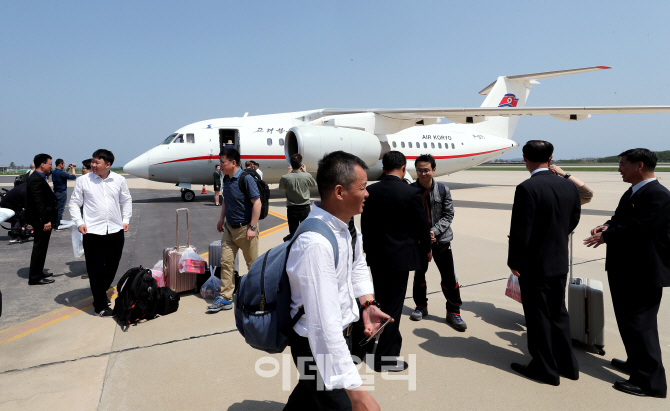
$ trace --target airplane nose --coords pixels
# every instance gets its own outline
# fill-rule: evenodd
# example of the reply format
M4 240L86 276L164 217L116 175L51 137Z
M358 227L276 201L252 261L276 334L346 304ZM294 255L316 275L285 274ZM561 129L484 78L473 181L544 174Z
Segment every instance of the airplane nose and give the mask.
M132 160L123 167L123 170L127 173L139 177L149 179L149 157L147 153L145 153Z

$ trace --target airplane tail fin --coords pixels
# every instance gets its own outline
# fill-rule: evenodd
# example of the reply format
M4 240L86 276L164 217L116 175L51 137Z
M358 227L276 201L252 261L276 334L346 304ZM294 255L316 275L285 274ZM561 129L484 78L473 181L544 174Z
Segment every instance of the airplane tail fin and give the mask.
M604 66L597 66L585 68L528 74L511 76L502 76L481 91L480 94L487 96L480 107L524 107L531 89L533 85L540 84L537 79L549 78L600 70L611 68ZM506 138L512 137L518 123L519 116L505 117L499 116L497 117L487 117L486 121L473 125L478 132L487 133Z

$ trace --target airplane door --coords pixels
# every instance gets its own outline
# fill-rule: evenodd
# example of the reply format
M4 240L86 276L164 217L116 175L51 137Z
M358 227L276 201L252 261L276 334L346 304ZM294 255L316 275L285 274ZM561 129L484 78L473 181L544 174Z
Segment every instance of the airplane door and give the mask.
M219 129L219 135L220 151L227 147L230 147L231 144L237 151L241 153L240 144L240 134L238 129Z

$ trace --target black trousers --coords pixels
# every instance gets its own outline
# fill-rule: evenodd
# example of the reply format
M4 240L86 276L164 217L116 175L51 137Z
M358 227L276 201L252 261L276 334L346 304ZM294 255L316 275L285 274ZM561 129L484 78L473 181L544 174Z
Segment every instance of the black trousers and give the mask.
M292 330L289 336L289 341L291 349L291 353L294 363L298 369L300 376L298 383L291 394L283 411L328 410L352 410L352 404L349 397L344 389L325 390L322 377L316 368L316 364L307 338L300 336ZM304 361L304 369L298 362L298 358L306 358L310 360ZM351 351L351 336L346 337L349 348ZM304 380L304 376L311 378Z
M620 334L628 356L627 361L631 369L629 382L646 390L661 394L667 394L667 384L665 372L662 362L662 356L657 323L657 317L661 301L663 288L659 287L646 287L636 285L633 280L625 281L618 279L609 279L610 287L615 314ZM627 278L635 277L628 275Z
M567 278L567 274L558 276L546 277L541 277L532 273L521 273L519 280L527 331L528 349L532 359L528 366L531 371L538 374L559 380L559 373L567 377L576 378L579 374L578 364L573 352L569 318L565 303L565 293Z
M287 215L288 219L289 231L291 236L295 233L300 223L306 219L309 214L311 210L310 203L305 205L301 205L287 206Z
M432 246L432 254L441 276L441 288L446 300L446 305L447 313L456 314L460 314L460 308L462 305L458 280L455 273L453 257L450 243L444 244L436 244ZM425 264L425 268L415 271L413 285L413 298L416 306L422 308L426 308L428 303L427 296L427 285L425 277L429 264L426 257Z
M381 310L391 316L395 320L385 327L383 332L379 336L377 343L377 348L374 355L375 364L378 364L382 357L396 357L400 355L402 344L402 337L399 330L399 325L407 288L409 275L409 271L397 271L370 266L375 293L375 298L380 305ZM375 344L368 344L366 347L369 353Z
M44 277L44 272L43 272L50 239L52 231L43 231L44 226L39 224L34 224L34 240L31 258L29 274L29 282L33 282L38 281Z
M107 291L110 287L116 274L122 254L124 243L124 231L120 230L119 232L105 235L97 235L89 233L83 236L83 246L85 254L86 266L89 277L90 286L93 297L93 305L96 312L99 312L107 308Z

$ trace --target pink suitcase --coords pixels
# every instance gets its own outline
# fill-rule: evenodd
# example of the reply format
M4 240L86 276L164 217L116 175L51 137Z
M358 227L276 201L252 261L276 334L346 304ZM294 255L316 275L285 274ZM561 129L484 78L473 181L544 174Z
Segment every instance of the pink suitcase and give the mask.
M179 211L186 211L187 233L187 244L190 244L189 212L187 208L176 209L176 246L165 248L163 252L164 277L167 287L178 293L190 291L196 291L196 282L197 274L193 273L183 273L179 271L179 261L183 253L188 247L192 247L196 251L195 247L189 245L183 246L179 246Z

